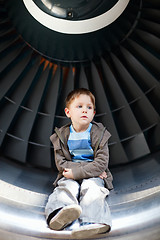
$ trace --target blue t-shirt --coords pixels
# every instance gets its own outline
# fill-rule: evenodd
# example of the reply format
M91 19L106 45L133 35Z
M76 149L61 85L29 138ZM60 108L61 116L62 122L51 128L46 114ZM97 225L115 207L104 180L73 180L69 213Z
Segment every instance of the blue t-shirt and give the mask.
M91 122L88 128L85 132L76 132L71 124L70 129L70 133L68 141L68 145L70 153L74 162L89 161L93 161L93 150L91 146L90 133L92 125Z

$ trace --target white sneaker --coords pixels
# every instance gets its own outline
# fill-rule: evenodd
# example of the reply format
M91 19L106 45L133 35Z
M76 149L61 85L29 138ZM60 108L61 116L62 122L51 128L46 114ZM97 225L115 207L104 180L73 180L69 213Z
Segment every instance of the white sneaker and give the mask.
M80 206L75 204L76 205L71 205L63 207L50 221L49 223L49 227L53 230L61 230L66 226L72 223L74 220L78 219L82 211L81 207Z
M72 231L72 237L76 238L77 239L81 238L85 238L98 234L100 234L108 232L110 230L110 226L105 224L89 224L87 225L81 226L80 228Z

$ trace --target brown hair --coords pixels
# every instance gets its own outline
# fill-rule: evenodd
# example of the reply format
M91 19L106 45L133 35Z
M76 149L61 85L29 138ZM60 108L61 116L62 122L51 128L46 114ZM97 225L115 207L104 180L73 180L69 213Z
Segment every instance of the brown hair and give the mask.
M95 98L93 94L87 89L83 88L79 88L77 89L76 89L70 92L67 97L65 101L65 105L68 109L69 107L69 106L73 100L77 97L78 97L82 94L89 96L91 99L92 105L93 103L94 111L95 109Z

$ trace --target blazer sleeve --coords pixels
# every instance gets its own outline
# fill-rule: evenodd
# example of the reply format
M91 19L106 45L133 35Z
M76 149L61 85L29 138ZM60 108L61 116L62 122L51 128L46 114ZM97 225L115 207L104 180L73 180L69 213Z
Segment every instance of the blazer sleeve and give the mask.
M63 151L62 152L62 148L60 140L55 132L50 138L51 141L53 145L54 149L55 163L57 168L60 173L62 173L65 168L70 168L77 167L77 164L71 161L71 159L66 159L66 158Z

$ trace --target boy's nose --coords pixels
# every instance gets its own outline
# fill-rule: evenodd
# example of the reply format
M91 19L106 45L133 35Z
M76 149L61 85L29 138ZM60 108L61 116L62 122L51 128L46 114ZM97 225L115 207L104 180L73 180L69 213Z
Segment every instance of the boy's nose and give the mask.
M83 113L86 113L87 112L87 108L83 108Z

